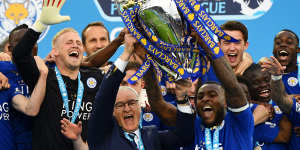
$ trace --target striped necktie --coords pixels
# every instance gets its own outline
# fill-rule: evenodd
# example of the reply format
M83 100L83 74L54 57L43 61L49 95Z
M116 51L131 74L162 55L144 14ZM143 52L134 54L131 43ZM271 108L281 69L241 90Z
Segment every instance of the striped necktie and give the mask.
M128 136L132 139L130 140L133 145L134 145L136 149L138 149L137 144L135 140L136 134L134 133L129 133Z

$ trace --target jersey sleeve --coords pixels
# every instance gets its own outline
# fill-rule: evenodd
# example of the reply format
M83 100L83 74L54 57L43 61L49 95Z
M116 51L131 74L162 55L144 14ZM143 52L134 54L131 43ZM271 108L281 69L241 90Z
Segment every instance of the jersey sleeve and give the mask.
M22 94L21 88L20 87L17 83L13 82L10 82L9 95L8 93L9 99L11 99L15 96L21 94Z
M249 105L250 104L246 104L248 105L248 108L246 108L242 111L237 113L235 112L233 112L229 110L228 111L229 114L228 114L230 118L230 121L232 121L232 123L236 124L241 127L243 128L248 127L252 127L253 129L254 125L254 120L251 109Z
M261 141L269 143L272 143L278 135L279 131L279 127L278 125L274 126L273 126L270 124L262 123L262 124L255 126L254 135L254 141ZM271 122L266 122L269 123Z
M254 121L251 109L250 107L249 107L244 110L238 113L233 112L229 110L228 110L227 114L228 113L227 117L229 117L224 121L229 121L232 127L232 132L233 132L240 135L241 136L246 138L247 137L252 138L254 131Z

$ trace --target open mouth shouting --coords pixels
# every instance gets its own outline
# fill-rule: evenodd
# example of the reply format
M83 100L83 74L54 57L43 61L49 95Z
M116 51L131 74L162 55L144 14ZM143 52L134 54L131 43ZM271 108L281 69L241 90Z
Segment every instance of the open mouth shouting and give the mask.
M124 114L123 120L124 118L124 123L128 126L135 126L135 118L133 114L126 114L125 116Z
M285 50L280 50L278 55L282 57L287 56L290 54Z
M78 58L79 56L79 52L77 51L71 51L69 54L70 57L73 57Z
M205 105L201 108L202 114L203 116L201 117L208 119L208 118L212 118L213 114L214 114L213 107L207 104Z
M266 98L270 97L271 91L270 89L266 89L259 91L259 96L265 98Z
M236 62L238 54L237 56L237 53L230 53L228 54L227 55L228 59L230 63L232 63Z
M127 131L132 131L136 129L137 127L138 129L139 120L137 119L138 117L133 114L135 113L130 114L132 113L128 114L127 114L122 117L123 123L122 122L123 126L122 124L123 129L125 129Z
M132 116L134 115L125 115L124 118L125 121L132 121L134 117Z
M289 52L284 49L278 51L278 56L279 62L280 62L282 66L286 66L288 62L287 63L288 60Z

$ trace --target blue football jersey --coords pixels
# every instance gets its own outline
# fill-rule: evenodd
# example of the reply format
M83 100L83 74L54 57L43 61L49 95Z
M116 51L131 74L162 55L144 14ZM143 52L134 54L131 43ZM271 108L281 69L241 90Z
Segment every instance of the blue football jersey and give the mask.
M1 149L6 150L14 150L15 148L15 143L13 131L12 127L10 123L11 115L10 117L11 106L11 102L13 97L19 94L21 94L19 89L16 83L9 81L10 85L10 88L6 90L1 90L0 93L0 134L1 132L0 139L0 145Z
M239 113L234 113L230 111L228 111L223 122L220 126L219 135L219 149L228 150L253 150L253 141L254 123L253 116L250 107L245 110ZM205 140L205 128L200 117L196 117L195 124L195 140L194 145L185 147L182 149L187 150L208 150L206 149ZM215 130L210 130L212 136L213 135L214 135Z
M293 71L295 72L291 72L287 74L285 74L283 75L282 80L285 86L286 92L289 94L300 94L300 89L298 75L298 71Z
M297 100L293 99L293 106L291 111L288 117L291 122L292 122L294 128L294 126L300 127L300 104L295 101ZM292 134L289 145L289 149L292 150L299 150L300 148L300 137L296 136L296 135L292 129Z
M279 108L273 101L270 101L275 111L275 115L272 119L260 124L256 125L254 131L253 140L254 138L254 146L259 146L263 149L261 150L286 150L288 146L287 144L283 144L273 143L273 142L278 135L280 129L279 126L280 121L283 116L283 114L281 110ZM253 104L252 108L252 112L258 106L257 104Z
M13 108L11 108L9 113L10 115L10 120L13 132L15 137L15 141L17 144L20 143L23 145L27 142L30 146L31 145L32 139L32 124L33 118L25 115L22 113L18 111ZM29 88L28 87L24 82L22 78L18 73L16 66L11 62L7 61L0 61L0 72L1 72L7 77L9 81L16 83L20 91L19 92L26 97L30 96Z

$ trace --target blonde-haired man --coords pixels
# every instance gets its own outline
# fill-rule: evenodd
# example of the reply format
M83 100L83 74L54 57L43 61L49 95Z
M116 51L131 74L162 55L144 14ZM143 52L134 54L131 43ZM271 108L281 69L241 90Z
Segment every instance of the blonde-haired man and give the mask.
M73 29L66 28L59 32L55 37L53 41L53 47L52 51L54 52L56 65L54 69L50 69L48 74L45 98L38 115L34 120L33 137L33 150L61 150L84 149L88 147L83 142L87 137L87 124L92 108L95 95L102 79L102 73L97 69L87 69L81 70L80 67L83 55L83 46L79 34ZM32 48L37 41L41 32L45 31L45 26L48 25L57 24L70 19L71 18L58 15L61 8L65 1L63 0L59 4L54 0L48 0L50 4L55 4L48 6L44 5L41 16L31 29L28 30L14 48L13 55L16 65L21 75L31 89L36 82L39 72L31 54ZM62 133L62 129L60 121L66 119L73 123L80 125L82 124L82 131L81 138L73 141L65 137Z

